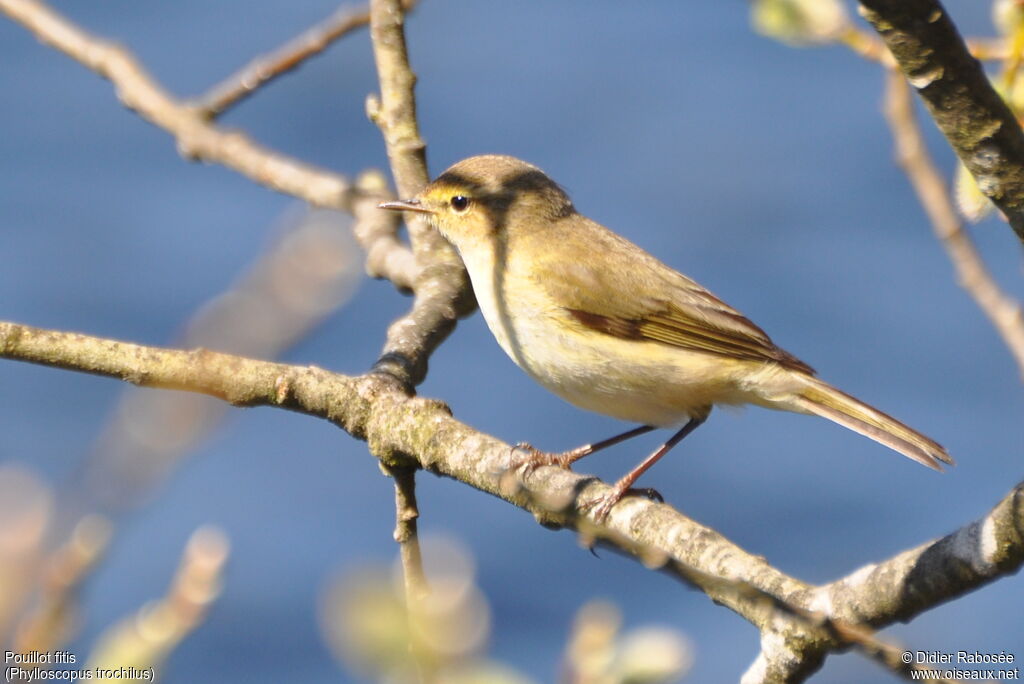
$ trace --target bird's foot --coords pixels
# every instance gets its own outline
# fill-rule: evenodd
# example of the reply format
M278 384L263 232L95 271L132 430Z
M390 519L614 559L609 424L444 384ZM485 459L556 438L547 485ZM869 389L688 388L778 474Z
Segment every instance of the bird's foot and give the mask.
M517 458L513 457L510 466L510 470L522 469L524 475L529 475L538 468L544 466L555 466L567 470L571 469L571 464L579 458L580 449L574 449L569 451L558 453L545 452L537 449L528 443L521 442L513 445L512 452L520 452L524 455Z
M581 512L592 511L597 522L603 522L616 504L627 495L640 495L659 503L665 502L663 496L656 490L652 488L623 488L615 485L608 493L583 502L578 506Z

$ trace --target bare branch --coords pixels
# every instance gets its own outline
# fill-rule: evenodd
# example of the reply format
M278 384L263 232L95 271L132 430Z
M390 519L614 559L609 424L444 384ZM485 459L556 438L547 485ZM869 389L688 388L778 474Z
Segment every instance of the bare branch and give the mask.
M177 137L180 151L188 157L220 162L267 186L321 206L350 209L355 194L346 178L319 170L262 148L240 133L225 131L210 123L200 112L170 97L148 75L127 51L95 38L36 0L0 0L0 8L37 36L112 81L125 105ZM412 385L418 384L425 377L428 356L451 331L458 317L470 313L475 305L462 264L449 245L427 225L412 223L410 233L419 268L411 269L393 240L386 244L388 256L370 265L381 273L395 273L400 288L410 284L421 293L409 315L392 326L377 369ZM381 73L384 108L378 120L384 132L400 188L421 188L427 178L422 146L415 123L412 90L414 79L407 63L402 30L403 5L397 0L377 3L376 14L383 17L374 37ZM423 279L424 283L408 282L412 277Z
M942 684L951 684L951 680L934 677L933 667L906 660L906 649L896 646L877 637L873 630L865 626L833 618L820 611L802 609L779 603L779 612L774 623L761 629L762 650L742 678L743 684L754 684L774 682L802 682L819 670L829 652L838 651L851 647L896 675L910 681L922 680L921 673L929 673L924 679ZM796 616L804 622L786 619L787 616Z
M412 626L416 616L423 614L424 600L428 598L430 590L424 568L418 533L417 519L419 515L416 501L415 488L416 468L411 466L382 466L385 472L393 478L395 485L396 519L394 538L399 545L407 620L409 624L409 635L415 635L417 630ZM416 665L420 682L434 682L437 676L433 660L424 647L422 639L411 636L409 648Z
M703 575L728 578L702 587L713 598L761 626L775 610L757 594L738 593L729 586L739 580L788 602L791 597L810 596L814 588L773 569L764 558L749 554L713 530L698 524L668 506L636 497L616 507L602 527L586 521L573 507L577 494L582 502L606 485L587 476L551 467L536 469L525 488L509 488L506 475L513 456L511 446L479 432L452 418L443 403L412 396L405 387L384 374L372 373L355 378L312 367L298 367L198 349L190 351L166 349L0 322L0 357L97 374L144 386L184 390L211 395L237 406L275 406L330 420L353 436L368 442L370 452L391 467L417 465L456 479L522 507L547 526L582 527L606 531L596 542L638 557L647 564L689 582L683 570L690 567Z
M409 64L404 31L405 12L400 0L371 0L371 34L381 89L379 104L371 113L371 117L382 130L399 197L409 197L420 190L429 180L426 164L425 146L418 129L414 91L416 78Z
M257 57L195 101L192 105L208 117L216 117L269 82L299 66L308 59L320 53L334 42L352 31L369 23L369 12L366 8L358 9L344 7L268 54Z
M303 199L315 205L347 210L352 198L350 182L342 176L320 169L264 148L239 132L225 130L212 124L197 110L172 97L155 82L127 50L91 35L37 0L0 0L0 10L35 34L39 40L56 48L112 82L122 103L147 120L175 136L180 153L187 158L220 163L271 189Z
M371 0L371 31L381 90L380 101L372 98L368 105L369 115L382 131L398 194L402 198L412 197L430 181L426 165L425 145L420 135L417 121L414 91L416 77L409 64L404 31L405 8L400 0ZM432 229L422 217L417 216L409 225L414 251L423 263L420 252L428 254L431 258L454 256L454 252L437 232Z
M829 607L829 613L838 618L878 627L898 621L906 621L928 609L1018 571L1024 562L1024 483L1020 483L1001 500L987 516L944 537L899 554L891 559L862 568L844 578L821 587L814 602L816 607Z
M421 598L429 591L423 567L422 558L419 542L417 525L418 511L415 492L415 469L404 466L386 467L386 471L395 481L396 523L394 534L395 540L400 546L406 597L407 602L411 604Z
M927 669L901 657L905 652L876 638L871 630L898 622L906 622L923 612L1001 578L1016 573L1024 562L1024 485L1023 481L1015 487L986 517L940 539L922 545L877 564L868 565L839 580L817 588L810 597L804 596L791 603L791 610L805 618L805 623L786 621L781 613L775 615L774 622L762 627L762 652L743 678L744 684L783 681L789 682L802 681L818 669L828 652L852 646L896 674L912 680L912 672ZM821 629L817 631L808 629L816 620Z
M1016 361L1020 371L1024 376L1024 321L1019 304L1003 293L986 268L961 220L949 195L947 184L931 160L915 117L909 88L901 74L890 70L888 74L885 101L885 113L896 145L897 159L909 178L932 224L934 232L945 249L956 271L959 283L971 296L989 319L1005 342Z
M1024 242L1024 134L1010 109L993 88L978 61L971 55L945 10L936 0L861 0L861 12L880 34L903 72L922 98L935 121L959 157L977 181L980 190L998 206L1020 239Z
M356 238L366 251L366 272L370 277L387 279L403 290L412 290L419 276L420 269L410 248L398 237L399 217L396 213L378 209L379 202L387 198L387 182L379 172L372 171L361 174L357 179L356 184L358 195L352 204L352 212L356 220L354 231Z
M0 322L0 356L118 378L141 385L206 393L240 406L276 406L328 419L368 444L371 452L391 468L416 464L502 498L525 509L545 526L575 528L595 543L623 552L688 584L696 584L715 601L734 610L763 631L764 664L780 663L783 652L795 654L812 668L828 652L856 644L871 652L858 624L876 628L909 619L931 607L1016 571L1024 561L1024 484L1018 486L986 518L940 540L929 543L822 587L814 587L778 571L763 558L746 552L715 531L688 518L671 507L636 497L615 506L604 525L596 525L578 512L575 502L588 500L608 486L593 478L552 467L539 468L523 483L508 486L512 448L453 419L443 403L413 396L387 375L342 376L313 367L296 367L203 350L183 351L156 348Z
M808 611L804 616L812 625L816 616L828 616L819 623L827 637L776 616L776 624L762 627L762 652L743 678L744 684L781 681L801 681L817 670L827 653L851 645L896 674L912 679L911 671L927 669L904 659L906 653L876 638L870 629L908 621L918 614L998 579L1016 573L1024 562L1024 485L1022 481L986 517L938 540L927 543L882 562L864 567L841 579L820 587L802 604Z
M414 286L416 297L411 311L390 327L381 357L375 366L376 371L390 374L405 384L416 385L426 376L428 356L453 330L457 318L471 313L475 306L465 270L451 246L418 215L407 223L413 251L420 269ZM400 0L371 0L371 34L381 89L381 97L368 99L368 113L382 131L399 196L408 197L419 191L429 181L425 160L425 146L420 136L415 114L414 84L416 79L409 65L404 32L404 8Z

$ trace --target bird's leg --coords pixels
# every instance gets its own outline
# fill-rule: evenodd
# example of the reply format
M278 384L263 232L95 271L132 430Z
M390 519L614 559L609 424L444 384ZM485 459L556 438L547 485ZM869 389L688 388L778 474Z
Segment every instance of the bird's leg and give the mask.
M531 472L538 467L548 465L554 465L568 470L574 462L584 457L655 429L653 426L643 425L599 442L588 444L560 453L550 453L541 451L526 443L519 443L514 446L514 450L524 451L527 455L523 458L514 460L510 467L516 469L525 466L527 472Z
M632 486L638 478L663 456L706 420L707 415L699 417L693 417L676 433L669 440L616 482L609 493L586 502L580 505L580 509L585 511L593 508L596 520L601 521L606 517L613 506L632 490Z

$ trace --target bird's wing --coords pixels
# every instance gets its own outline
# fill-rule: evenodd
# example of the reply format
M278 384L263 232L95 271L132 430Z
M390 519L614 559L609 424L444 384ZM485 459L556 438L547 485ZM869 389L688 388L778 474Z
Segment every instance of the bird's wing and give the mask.
M546 273L537 283L546 287L551 301L557 302L563 310L584 327L625 339L655 342L689 350L754 361L773 361L791 369L813 374L812 368L773 343L766 333L736 310L726 304L697 283L670 268L625 240L609 232L602 235L601 244L588 246L604 252L599 267L582 259L561 260L560 264L545 258L542 268ZM559 283L558 292L551 290L552 283ZM617 296L611 297L599 294L612 292Z

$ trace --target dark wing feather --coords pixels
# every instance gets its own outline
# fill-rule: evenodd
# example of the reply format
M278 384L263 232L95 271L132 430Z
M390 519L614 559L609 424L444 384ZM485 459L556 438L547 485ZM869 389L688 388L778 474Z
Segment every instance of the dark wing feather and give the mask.
M593 330L625 339L656 342L689 350L754 361L771 361L797 371L813 374L812 368L773 343L764 331L694 281L668 267L634 245L590 221L599 231L585 231L592 243L578 248L603 251L600 270L583 259L557 260L557 254L565 255L564 249L557 250L535 265L538 284L546 285L553 301L564 302L563 309L582 325ZM562 247L571 247L576 235L566 234ZM552 282L559 282L558 295L549 288ZM609 292L620 293L614 297L596 295Z
M672 307L667 303L663 311L652 313L644 317L631 319L604 315L578 309L566 308L567 312L582 325L597 331L625 339L656 342L689 350L754 361L773 361L791 369L813 374L811 367L777 346L750 322L745 323L761 334L751 335L734 327L726 329L708 323L705 317Z

